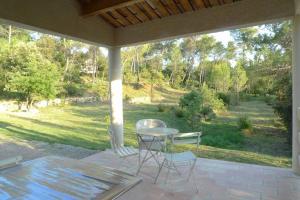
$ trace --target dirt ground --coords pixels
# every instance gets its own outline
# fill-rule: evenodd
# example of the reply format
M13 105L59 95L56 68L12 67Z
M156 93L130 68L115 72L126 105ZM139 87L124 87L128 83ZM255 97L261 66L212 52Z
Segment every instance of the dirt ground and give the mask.
M32 141L18 140L0 137L0 160L20 155L22 156L24 160L31 160L36 158L45 156L49 155L53 155L73 158L77 159L81 159L93 154L97 153L98 151L86 149L84 148L67 145L59 144L51 144L43 142L36 141Z

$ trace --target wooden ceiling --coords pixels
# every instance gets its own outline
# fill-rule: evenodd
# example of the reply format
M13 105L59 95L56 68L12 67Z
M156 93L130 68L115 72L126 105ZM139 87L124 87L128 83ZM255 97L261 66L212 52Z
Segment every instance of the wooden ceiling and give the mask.
M228 4L236 2L241 0L79 0L82 10L82 16L93 16L98 15L114 27L116 28L120 27L124 27L149 21L152 20L169 16L181 14L186 12L190 12L202 9L206 9L221 5Z

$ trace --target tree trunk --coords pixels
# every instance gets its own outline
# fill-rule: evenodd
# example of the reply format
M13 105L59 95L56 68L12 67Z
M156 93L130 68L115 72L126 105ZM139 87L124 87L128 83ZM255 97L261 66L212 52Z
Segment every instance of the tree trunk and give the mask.
M136 67L137 65L136 71L137 79L137 83L141 82L140 81L140 77L139 64L140 66L139 58L137 52L136 53L136 59L137 63Z
M66 39L63 39L64 51L65 56L66 60L66 63L64 71L62 78L62 81L66 80L65 79L65 77L69 69L70 60L67 50L68 52L67 48Z
M92 58L93 62L92 60L93 64L93 71L92 78L92 82L95 83L97 72L97 58L96 60L97 49L95 48L93 48L93 56L92 54L93 57Z
M62 80L63 82L65 79L65 77L68 71L69 67L69 59L70 58L66 57L66 63L63 75Z

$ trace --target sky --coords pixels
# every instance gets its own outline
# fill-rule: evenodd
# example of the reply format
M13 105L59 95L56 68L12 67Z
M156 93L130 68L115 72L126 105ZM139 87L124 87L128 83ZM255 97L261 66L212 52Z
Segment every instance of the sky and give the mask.
M233 38L231 36L229 31L222 31L224 32L220 32L208 34L209 35L215 37L217 41L219 41L223 43L223 45L227 46L227 44L229 41L233 41Z
M229 41L233 41L233 39L230 34L230 31L221 31L223 32L218 32L209 34L207 35L215 37L217 41L222 42L224 46L227 46L227 44ZM106 48L102 48L102 47L100 48L102 52L106 57L108 54L108 52Z

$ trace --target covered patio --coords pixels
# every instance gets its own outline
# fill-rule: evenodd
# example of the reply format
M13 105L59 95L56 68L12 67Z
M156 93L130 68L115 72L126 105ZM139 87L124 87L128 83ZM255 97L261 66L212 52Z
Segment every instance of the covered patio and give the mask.
M156 169L151 162L141 173L144 181L119 199L254 199L300 199L300 132L300 66L300 12L300 0L172 0L116 0L112 1L104 0L29 0L25 1L11 0L0 0L0 20L6 23L29 29L73 39L108 48L109 52L109 71L110 85L111 127L117 144L122 146L124 142L122 81L121 48L133 45L182 37L195 34L208 33L239 28L290 19L294 22L293 111L293 170L203 159L198 159L195 171L199 194L195 194L192 183L183 182L176 178L166 184L162 181L157 185L153 185L152 177L148 176ZM118 169L120 160L109 150L83 159L82 162L101 164ZM137 163L132 158L129 163Z
M295 200L300 198L300 178L289 169L263 166L224 161L198 158L194 173L195 182L191 181L187 182L184 178L178 176L176 172L172 171L167 182L164 181L168 170L163 170L157 184L153 184L153 177L157 172L157 166L153 159L147 163L147 167L144 168L139 175L143 178L142 182L119 198L123 200L136 199L159 200ZM137 159L131 158L128 163L120 165L122 161L110 150L105 151L85 158L80 161L87 162L96 163L131 172L135 172L137 163ZM187 169L183 167L178 169L183 173ZM198 194L196 191L198 188Z

